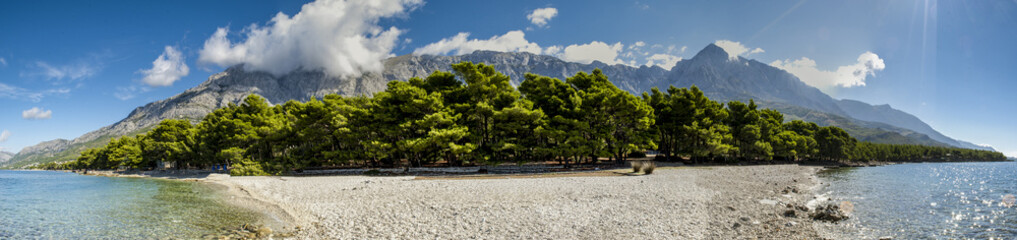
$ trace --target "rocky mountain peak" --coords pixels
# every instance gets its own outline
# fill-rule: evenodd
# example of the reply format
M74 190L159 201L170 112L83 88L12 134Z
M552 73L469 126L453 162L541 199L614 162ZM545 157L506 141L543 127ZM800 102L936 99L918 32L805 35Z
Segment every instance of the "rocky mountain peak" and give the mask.
M727 52L722 48L716 45L711 43L697 53L691 60L696 61L701 61L714 62L725 61L729 60L729 56Z

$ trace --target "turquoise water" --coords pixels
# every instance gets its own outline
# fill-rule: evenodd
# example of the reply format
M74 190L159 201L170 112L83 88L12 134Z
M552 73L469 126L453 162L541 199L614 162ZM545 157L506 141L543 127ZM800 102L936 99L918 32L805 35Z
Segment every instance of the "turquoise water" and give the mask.
M205 234L221 234L223 228L233 228L245 223L255 223L258 217L256 213L228 205L211 185L200 183L156 179L83 176L72 173L44 171L0 171L0 239L165 239L198 238Z
M906 164L876 167L856 168L844 168L820 173L821 180L831 184L820 191L835 201L850 201L854 206L853 217L835 228L835 234L844 239L890 237L898 239L1017 239L1017 207L1012 206L1013 195L1017 194L1017 162L993 162L989 163L936 163Z

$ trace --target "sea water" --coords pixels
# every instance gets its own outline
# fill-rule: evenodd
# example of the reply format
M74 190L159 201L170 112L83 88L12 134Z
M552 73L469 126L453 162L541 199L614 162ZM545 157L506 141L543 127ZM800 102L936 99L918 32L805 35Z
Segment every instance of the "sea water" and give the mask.
M247 223L255 223L259 217L257 213L228 204L218 190L209 184L162 179L85 176L72 173L47 171L0 171L0 239L182 239L198 238L207 234L222 234L225 229L232 229Z
M827 196L837 203L848 201L854 205L851 218L830 228L836 238L852 239L890 237L897 239L1017 239L1017 208L1014 204L1014 196L1017 192L1017 162L983 162L978 163L926 163L857 168L842 168L819 173L821 181L830 185L820 188L821 196Z

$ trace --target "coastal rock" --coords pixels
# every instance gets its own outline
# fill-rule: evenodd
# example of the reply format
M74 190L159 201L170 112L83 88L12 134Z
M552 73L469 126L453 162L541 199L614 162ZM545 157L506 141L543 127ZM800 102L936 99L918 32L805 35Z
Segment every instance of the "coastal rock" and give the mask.
M841 210L841 208L836 204L826 204L818 206L810 216L812 218L816 220L834 222L838 222L849 218L848 214Z
M783 216L788 217L796 217L797 215L796 211L792 209L790 210L786 210L783 214Z

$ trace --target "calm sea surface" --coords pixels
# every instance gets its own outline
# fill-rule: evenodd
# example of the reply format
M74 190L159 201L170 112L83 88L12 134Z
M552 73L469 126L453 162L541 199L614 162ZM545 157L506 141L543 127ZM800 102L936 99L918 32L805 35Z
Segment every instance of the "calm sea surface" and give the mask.
M844 239L890 237L897 239L1017 239L1017 207L1013 207L1013 195L1017 194L1017 162L995 162L991 163L938 163L906 164L876 167L856 168L844 168L820 173L821 180L831 184L820 191L835 201L850 201L854 206L853 217L834 229L835 234Z
M210 185L199 183L154 179L83 176L71 173L43 171L0 171L0 239L142 239L197 238L205 234L221 233L223 227L235 227L245 223L255 223L259 214L225 204L220 194Z

